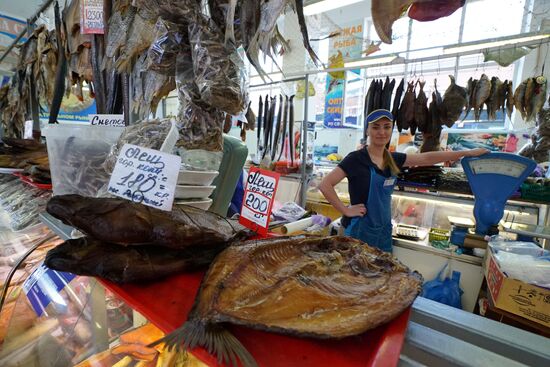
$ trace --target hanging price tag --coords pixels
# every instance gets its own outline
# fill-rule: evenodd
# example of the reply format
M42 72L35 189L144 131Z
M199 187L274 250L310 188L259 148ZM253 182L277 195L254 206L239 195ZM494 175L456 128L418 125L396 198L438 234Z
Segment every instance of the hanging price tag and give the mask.
M121 127L125 127L124 114L89 114L88 117L90 125L95 126L106 126Z
M279 180L279 174L274 172L260 169L254 167L250 169L245 189L239 222L257 233L265 235L268 231L268 226L273 203Z
M80 13L81 34L104 34L104 19L103 4L103 0L82 0L81 3L81 15Z
M181 163L181 157L151 149L145 148L130 144L125 144L122 148L118 157L115 167L111 176L108 189L109 193L123 198L159 209L167 211L171 211L174 199L174 195Z

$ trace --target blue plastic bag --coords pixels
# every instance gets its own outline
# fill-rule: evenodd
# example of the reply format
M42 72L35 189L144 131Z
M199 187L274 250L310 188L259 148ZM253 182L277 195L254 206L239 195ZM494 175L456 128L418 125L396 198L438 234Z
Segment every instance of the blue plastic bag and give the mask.
M442 276L448 265L447 263L439 272L435 279L428 281L424 284L421 296L456 308L462 309L461 297L464 291L460 287L460 277L461 273L457 271L453 271L451 277L446 277L442 280Z

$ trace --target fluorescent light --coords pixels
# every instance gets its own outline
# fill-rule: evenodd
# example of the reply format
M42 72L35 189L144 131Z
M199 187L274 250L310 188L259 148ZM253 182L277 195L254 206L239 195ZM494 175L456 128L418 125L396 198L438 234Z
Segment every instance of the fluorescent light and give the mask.
M346 62L345 65L346 68L351 67L360 67L364 66L382 64L389 63L397 59L397 55L389 55L391 56L372 58L368 58L361 60Z
M500 47L506 45L511 45L516 44L549 38L550 36L549 34L544 34L542 35L538 35L523 37L509 39L489 42L480 43L476 43L465 45L456 46L448 48L444 48L443 54L453 54L457 53L474 51L478 50L480 51L489 48Z
M353 4L354 4L359 2L363 0L323 0L325 1L320 1L310 5L304 6L304 16L310 16L316 14L325 12Z

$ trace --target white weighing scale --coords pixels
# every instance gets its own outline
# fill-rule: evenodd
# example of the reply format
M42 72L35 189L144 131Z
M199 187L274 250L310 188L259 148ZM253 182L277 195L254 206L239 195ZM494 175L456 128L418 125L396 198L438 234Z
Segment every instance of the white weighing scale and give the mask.
M464 157L461 162L465 173L475 198L474 211L474 215L476 223L475 234L482 236L489 234L491 229L497 226L504 214L504 209L507 201L516 191L528 176L533 172L536 167L536 162L530 159L517 155L506 153L490 153L477 157Z

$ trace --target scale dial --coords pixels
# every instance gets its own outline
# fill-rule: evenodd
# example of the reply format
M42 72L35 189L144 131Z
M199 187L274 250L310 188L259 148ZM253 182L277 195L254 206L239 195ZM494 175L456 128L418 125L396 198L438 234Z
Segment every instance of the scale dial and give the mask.
M518 178L522 175L527 168L527 165L520 162L511 161L506 159L495 158L493 159L483 159L473 160L469 162L470 168L474 175L483 174L495 174L513 177Z

